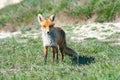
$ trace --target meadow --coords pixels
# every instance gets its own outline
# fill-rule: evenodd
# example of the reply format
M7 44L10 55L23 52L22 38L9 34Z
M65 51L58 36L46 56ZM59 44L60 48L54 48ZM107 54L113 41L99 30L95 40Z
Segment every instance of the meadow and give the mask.
M10 5L2 9L0 9L0 31L7 29L7 30L12 32L17 31L17 30L22 32L23 33L15 36L2 39L0 39L0 80L120 80L120 46L119 44L115 44L120 37L120 33L115 33L110 36L105 40L100 40L96 38L85 38L81 41L79 41L71 40L71 37L76 36L77 36L77 35L73 33L75 28L77 32L80 28L82 25L78 24L77 29L76 25L72 26L65 26L69 24L67 24L63 27L61 27L65 30L67 39L67 45L71 48L75 50L79 55L79 63L76 62L76 58L72 58L66 55L65 54L65 58L63 62L56 63L56 62L52 63L52 55L50 50L49 50L47 62L48 63L44 64L43 46L42 44L40 28L37 21L37 17L38 13L42 13L45 17L55 12L56 13L56 17L60 17L64 13L69 17L75 18L77 17L84 21L89 19L95 16L96 16L96 19L92 22L106 22L113 21L117 18L119 17L120 9L120 0L23 0L22 2L14 5ZM93 31L97 31L96 27L93 26L89 28ZM37 37L34 37L32 34L36 33L37 31ZM106 32L106 33L111 31L108 29L102 32ZM114 28L116 26L110 25ZM60 51L59 53L59 59L60 57ZM82 38L80 37L78 35L78 38ZM106 27L104 26L99 26L102 27Z
M45 65L43 60L44 58L43 51L43 47L40 34L39 33L38 38L36 38L25 36L20 35L10 38L0 39L0 80L119 80L120 76L120 45L112 45L113 41L114 43L116 41L114 39L120 35L113 36L112 40L106 41L101 41L94 38L87 38L85 39L81 42L74 42L70 40L69 41L70 34L68 34L68 33L72 31L72 29L68 28L63 29L67 31L67 45L76 51L77 51L80 56L79 59L79 66L76 62L76 59L74 58L68 57L70 56L65 55L65 58L63 62L56 63L55 61L53 64L52 59L52 55L50 49L49 52L47 62ZM60 51L59 53L59 59L60 57Z
M10 5L2 9L0 9L0 28L5 28L6 26L10 26L12 28L18 29L16 28L20 27L25 26L29 24L34 24L34 26L36 26L35 21L36 23L36 17L38 13L42 13L45 16L47 16L51 14L56 13L57 16L61 16L63 13L67 14L68 17L77 18L77 17L84 21L85 19L85 21L92 18L93 17L97 17L93 20L96 22L102 22L113 21L119 17L120 11L120 1L118 0L79 0L66 0L68 1L60 0L35 0L37 1L31 0L23 0L22 2L14 5Z

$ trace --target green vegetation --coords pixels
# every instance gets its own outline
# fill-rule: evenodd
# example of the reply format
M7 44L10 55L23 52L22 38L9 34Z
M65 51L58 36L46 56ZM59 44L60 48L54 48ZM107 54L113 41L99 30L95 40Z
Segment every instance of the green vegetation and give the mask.
M48 17L48 14L51 14L55 12L55 13L59 13L64 7L65 9L67 5L69 1L70 0L66 1L61 1L53 0L55 1L49 0L23 0L22 2L17 4L8 6L0 10L0 17L1 15L0 20L0 25L4 25L8 23L13 25L16 26L27 25L33 23L35 23L36 19L38 13L42 13L45 17L47 15Z
M70 37L75 34L70 33L74 30L73 26L67 26L63 29L68 33L67 36L67 42L68 46L77 51L80 56L79 63L79 65L76 64L76 59L65 55L65 58L63 62L55 63L52 62L52 55L50 49L48 55L47 64L44 64L43 57L44 59L43 51L43 47L42 43L41 36L39 38L27 37L19 35L15 37L3 39L0 39L0 80L57 80L109 80L119 80L120 76L120 45L113 45L113 41L114 43L118 38L120 34L120 33L116 33L108 37L109 41L100 41L95 38L87 38L83 40L85 41L79 42L74 42L70 41ZM0 10L0 25L5 26L3 25L9 24L14 25L11 27L16 26L21 26L20 30L24 33L25 36L27 30L28 31L31 30L33 27L37 29L39 28L38 25L37 19L36 17L38 13L42 13L44 16L48 16L50 14L55 12L59 16L60 12L64 11L69 15L74 17L74 16L90 18L95 14L97 14L97 18L96 21L101 22L112 20L120 13L120 1L118 0L85 0L85 1L84 5L80 5L76 4L75 3L80 0L25 0L20 3L15 5L13 5L7 6L7 7ZM97 30L93 26L92 30ZM34 33L35 32L31 32L29 35ZM60 59L60 55L59 53L59 57ZM110 26L113 27L113 25Z
M57 13L57 15L61 14L62 11L70 16L77 16L84 20L84 19L88 19L92 17L92 16L96 14L97 16L96 20L94 21L101 22L107 21L114 20L117 15L119 15L120 11L120 1L118 0L89 0L81 1L81 2L78 0L61 0L63 1L57 0L23 0L21 3L13 5L8 6L0 10L0 25L10 24L14 26L22 26L34 23L36 19L36 17L38 13L42 13L43 15L48 16L48 15L53 13ZM80 2L79 3L79 4L76 3Z
M81 65L76 65L75 60L70 58L71 57L65 56L64 62L54 63L52 61L52 55L50 50L49 52L47 62L47 64L44 64L43 57L44 59L43 51L43 47L41 37L35 39L27 37L18 36L16 37L4 39L0 39L0 80L57 80L55 79L64 80L109 80L118 80L120 76L120 69L119 71L120 65L120 46L118 45L111 45L112 42L110 41L108 42L100 41L94 38L89 39L91 38L85 39L82 43L76 42L72 42L67 38L68 43L67 41L69 47L70 47L79 53L80 57L79 64ZM60 55L59 53L59 57L60 59ZM67 36L69 36L68 33Z
M20 28L20 31L23 33L27 32L25 31L30 31L31 30L30 26L24 26Z
M117 14L118 15L120 12L120 1L118 0L88 0L88 4L87 2L86 4L81 6L82 5L78 6L74 6L72 9L71 11L70 9L71 14L75 16L86 17L87 19L92 17L92 16L96 14L97 16L96 21L98 22L102 22L114 20Z

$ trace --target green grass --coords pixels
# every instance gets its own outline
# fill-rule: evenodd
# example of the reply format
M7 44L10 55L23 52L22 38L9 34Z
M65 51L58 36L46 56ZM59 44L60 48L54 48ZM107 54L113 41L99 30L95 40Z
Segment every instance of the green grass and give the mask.
M67 4L71 1L67 0L69 1L65 1L49 0L50 1L46 0L23 0L23 1L17 4L8 6L0 10L0 17L1 15L0 20L0 25L4 26L4 25L8 23L15 26L20 26L27 25L32 23L36 23L34 22L37 18L37 14L39 13L42 13L43 15L48 16L48 12L49 14L49 15L54 13L58 13L63 9L67 7Z
M44 59L43 52L43 47L41 39L41 37L40 37L36 39L26 37L22 37L18 36L19 37L8 38L4 39L0 39L0 80L57 80L55 79L64 80L119 80L120 76L120 69L119 71L120 65L120 46L115 45L111 45L111 42L107 42L99 41L96 39L85 39L82 43L76 42L72 42L68 40L68 46L78 52L81 57L80 58L80 65L76 65L73 63L72 62L71 58L66 55L64 61L65 62L53 63L52 60L52 55L50 50L49 52L47 62L47 64L44 64L43 57ZM90 64L84 63L84 60L89 60L89 58L94 58L94 61L89 63Z
M71 33L74 27L68 26L64 27L64 28L67 32L67 40L68 46L77 51L80 56L79 63L81 65L75 65L74 60L67 56L65 56L65 58L63 62L55 63L52 62L52 54L50 50L48 55L47 64L44 64L43 57L44 59L43 51L43 47L41 37L34 39L33 38L17 36L12 38L0 39L0 80L57 80L55 79L62 80L119 80L120 76L120 45L112 45L113 41L100 41L94 38L88 38L81 42L74 42L70 41L70 37L75 34ZM24 25L33 24L31 25L37 29L39 28L38 26L37 19L36 17L38 13L41 13L46 16L51 13L55 12L60 13L58 12L65 11L72 16L80 16L78 17L84 16L88 18L90 18L93 14L94 13L98 15L98 18L95 20L100 22L107 21L108 21L112 19L119 13L120 5L119 6L120 2L119 0L88 0L91 1L86 4L88 5L78 6L72 6L74 2L78 1L76 0L70 0L58 2L58 0L53 0L55 1L49 0L24 0L24 1L16 5L12 5L8 6L5 8L0 10L0 25L4 25L8 23L10 23L15 26L21 26L20 30L24 33L30 30L31 26L25 26L24 28ZM117 33L107 38L110 40L112 37L112 40L118 38L119 34L120 33ZM94 28L91 30L95 30ZM91 59L93 59L92 63ZM59 56L60 58L60 53Z
M59 16L63 12L69 15L70 16L74 17L76 16L81 18L79 19L88 19L92 17L92 16L96 14L97 16L96 20L94 21L101 22L102 22L114 20L117 15L119 15L120 11L120 1L118 0L88 0L83 1L86 3L82 4L82 0L81 3L82 5L76 3L80 0L69 0L65 1L53 0L23 0L22 2L17 4L8 6L0 10L0 26L4 27L7 23L8 24L15 27L20 27L26 25L35 23L36 19L37 19L37 15L38 13L42 13L43 15L47 16L53 13L55 13Z
M118 15L120 12L120 1L118 0L88 0L88 2L84 5L80 6L82 5L79 6L77 5L73 7L72 7L70 11L71 15L76 16L78 16L84 19L86 17L88 19L92 17L92 16L96 14L97 16L96 20L94 21L98 22L102 22L111 21L115 19L116 15Z

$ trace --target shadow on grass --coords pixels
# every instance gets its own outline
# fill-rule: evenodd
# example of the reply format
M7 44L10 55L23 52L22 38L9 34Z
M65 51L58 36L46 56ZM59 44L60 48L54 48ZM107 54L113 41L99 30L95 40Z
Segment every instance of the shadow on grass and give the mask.
M76 59L78 58L72 58L72 63L75 65L88 65L95 62L95 58L90 56L91 57L85 56L79 56L79 60Z

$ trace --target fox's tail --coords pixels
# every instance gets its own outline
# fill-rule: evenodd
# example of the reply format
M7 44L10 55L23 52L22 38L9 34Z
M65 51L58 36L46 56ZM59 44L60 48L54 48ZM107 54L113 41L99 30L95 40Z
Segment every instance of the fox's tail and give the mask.
M64 53L67 55L74 57L78 57L79 55L72 49L66 46L65 48L64 46Z
M76 62L78 66L79 64L79 55L72 49L68 47L66 47L64 48L64 52L67 56L68 55L77 59L77 61Z

